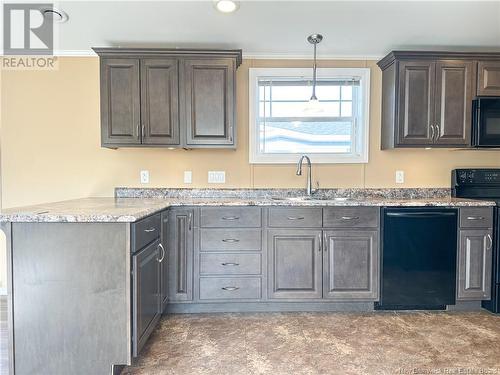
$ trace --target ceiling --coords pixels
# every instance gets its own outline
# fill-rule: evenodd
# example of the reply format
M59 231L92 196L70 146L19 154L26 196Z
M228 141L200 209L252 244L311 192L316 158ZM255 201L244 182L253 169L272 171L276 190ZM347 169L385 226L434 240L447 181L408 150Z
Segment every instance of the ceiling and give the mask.
M305 38L310 34L318 32L324 34L324 40L318 48L318 57L332 57L345 58L354 57L377 58L394 49L500 50L500 1L481 2L477 1L367 1L241 1L238 11L232 14L222 14L215 10L211 0L203 1L93 1L89 2L71 1L59 1L58 6L69 14L69 22L60 25L58 49L62 54L86 54L94 46L140 46L242 48L246 57L310 57L312 50Z

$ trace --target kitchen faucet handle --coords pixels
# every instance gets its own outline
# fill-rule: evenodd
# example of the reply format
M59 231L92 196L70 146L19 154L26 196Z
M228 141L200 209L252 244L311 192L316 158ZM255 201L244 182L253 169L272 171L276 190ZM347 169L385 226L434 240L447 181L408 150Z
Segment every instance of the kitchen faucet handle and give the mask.
M320 189L320 185L318 179L315 183L316 188L314 190L313 188L312 194L317 193Z

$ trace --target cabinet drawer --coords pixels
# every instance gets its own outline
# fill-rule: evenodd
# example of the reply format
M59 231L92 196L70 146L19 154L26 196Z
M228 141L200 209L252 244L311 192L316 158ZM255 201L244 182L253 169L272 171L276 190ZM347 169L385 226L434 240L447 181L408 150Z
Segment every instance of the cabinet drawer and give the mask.
M261 211L260 207L205 207L201 209L201 227L220 227L224 228L229 227L261 227Z
M229 275L245 274L252 275L257 275L261 274L261 254L259 253L250 254L226 253L200 253L200 274Z
M160 237L161 229L161 214L159 213L141 220L133 224L132 225L132 243L134 247L133 251L139 250L156 239Z
M322 227L322 208L292 208L274 207L269 209L269 227L293 227L297 228L312 227Z
M201 251L214 251L237 250L261 250L261 229L200 229L200 247Z
M492 207L469 207L465 208L460 208L460 228L491 228L493 220Z
M261 279L258 277L248 277L240 278L236 277L232 278L222 278L224 277L210 278L202 277L200 280L200 300L205 300L214 299L218 300L223 299L261 299Z
M379 209L376 207L328 207L323 210L323 227L348 228L364 228L379 227Z

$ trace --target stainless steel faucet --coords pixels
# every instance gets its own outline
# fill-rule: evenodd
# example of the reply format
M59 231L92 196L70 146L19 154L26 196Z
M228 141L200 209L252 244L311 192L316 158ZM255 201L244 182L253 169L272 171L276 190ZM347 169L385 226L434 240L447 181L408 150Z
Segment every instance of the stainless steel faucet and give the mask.
M307 184L306 189L306 193L309 197L313 194L312 185L312 167L310 159L307 155L302 155L299 160L297 164L296 176L297 175L298 176L302 175L302 164L304 159L306 159L308 166Z

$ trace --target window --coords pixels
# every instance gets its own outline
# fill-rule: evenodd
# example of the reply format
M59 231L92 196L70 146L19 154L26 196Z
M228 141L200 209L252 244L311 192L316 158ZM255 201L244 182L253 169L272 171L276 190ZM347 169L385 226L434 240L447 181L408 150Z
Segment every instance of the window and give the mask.
M312 92L312 69L261 68L251 68L249 85L250 135L250 163L295 163L301 154L307 154L314 163L366 163L368 159L368 131L370 72L368 68L352 68L346 69L332 68L318 69L316 93L319 103L309 103Z

